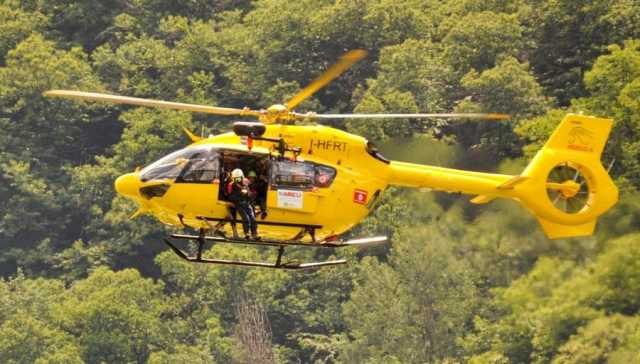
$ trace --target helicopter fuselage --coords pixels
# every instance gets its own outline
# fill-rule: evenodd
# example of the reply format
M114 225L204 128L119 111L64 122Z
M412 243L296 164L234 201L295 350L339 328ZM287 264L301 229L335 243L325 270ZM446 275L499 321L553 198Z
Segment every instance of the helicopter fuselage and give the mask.
M262 135L254 139L228 133L198 140L186 148L171 154L137 172L119 177L116 182L116 191L140 204L138 212L152 214L162 222L174 226L210 229L218 223L232 220L225 192L231 170L239 167L247 175L253 172L268 186L263 193L268 217L258 220L260 235L281 240L299 239L311 230L317 239L343 234L367 216L388 186L424 187L437 190L475 195L471 202L481 204L500 198L512 199L524 205L540 222L546 234L552 238L589 235L593 232L596 219L617 201L618 191L599 159L612 124L611 120L568 114L560 124L550 139L521 174L516 176L471 171L385 160L365 138L326 126L266 125ZM588 145L572 137L577 127L589 129L591 138ZM550 180L559 167L570 171L556 181ZM580 197L581 204L575 204L574 197ZM561 201L565 206L557 207Z
M281 155L275 143L258 139L248 143L246 138L230 132L197 141L155 167L160 173L154 173L154 164L138 172L126 175L118 179L116 187L120 193L135 200L141 207L141 211L155 216L163 223L176 226L208 229L217 222L230 218L229 208L231 204L226 200L224 191L229 181L227 173L236 168L242 169L246 176L254 170L264 177L267 183L266 199L267 217L259 220L259 234L278 239L291 239L300 233L301 229L313 227L316 239L344 233L364 218L374 206L387 186L390 173L389 163L375 151L365 138L324 126L267 125L263 139L283 140L287 145L299 148L298 154L288 151ZM190 178L189 168L195 158L201 163L203 158L208 158L210 165L205 177Z

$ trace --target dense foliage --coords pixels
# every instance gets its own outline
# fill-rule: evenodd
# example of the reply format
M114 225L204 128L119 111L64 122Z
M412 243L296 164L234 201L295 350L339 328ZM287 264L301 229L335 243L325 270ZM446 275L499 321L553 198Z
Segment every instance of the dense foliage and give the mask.
M300 363L605 363L640 363L640 160L640 6L637 1L511 0L368 0L346 1L225 0L221 1L115 0L106 1L2 0L0 10L0 275L0 363L194 362L217 363L257 361L242 333L252 329L239 313L253 312L268 319L271 343L261 360ZM40 93L53 88L107 91L126 95L237 107L261 107L287 99L348 49L367 48L371 55L334 83L299 106L299 110L350 112L487 111L511 113L513 120L503 124L400 120L336 122L332 125L382 142L389 157L456 167L518 173L567 111L615 118L615 126L603 159L621 190L620 203L600 220L595 237L549 241L525 210L511 202L496 202L481 208L469 204L466 197L397 189L388 190L376 211L352 234L387 234L393 239L390 247L342 253L354 261L346 267L303 273L189 265L165 250L160 240L167 229L150 217L128 220L135 206L114 194L113 179L188 143L182 126L210 134L228 129L228 119L185 113L44 99ZM245 258L269 253L218 246L207 254Z

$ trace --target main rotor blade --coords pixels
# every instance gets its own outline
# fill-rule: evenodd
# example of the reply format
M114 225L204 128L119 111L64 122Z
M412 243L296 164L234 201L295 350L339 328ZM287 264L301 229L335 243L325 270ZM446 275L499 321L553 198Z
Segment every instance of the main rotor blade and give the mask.
M350 51L344 54L339 60L320 76L313 81L306 87L297 94L289 101L286 104L287 109L291 110L301 102L329 83L349 68L355 63L363 58L367 56L367 51L359 49Z
M472 119L495 120L506 120L510 119L510 116L506 114L496 113L417 113L409 114L397 113L395 114L296 114L297 116L321 119L346 119L391 118L438 118L461 119Z
M52 90L44 92L44 95L48 97L56 97L81 100L90 101L98 101L119 104L125 104L159 108L197 112L220 115L247 115L260 116L259 112L254 110L219 107L193 104L181 103L131 97L99 93L65 90Z

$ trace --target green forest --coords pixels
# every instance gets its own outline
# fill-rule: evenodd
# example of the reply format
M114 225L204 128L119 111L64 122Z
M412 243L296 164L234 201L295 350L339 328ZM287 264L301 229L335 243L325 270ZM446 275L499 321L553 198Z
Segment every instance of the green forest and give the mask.
M552 363L640 363L640 3L636 0L188 0L1 0L0 11L0 363ZM190 143L183 126L205 136L230 130L233 119L220 116L44 98L44 90L69 89L219 106L259 108L286 101L350 49L366 49L370 55L296 109L332 113L359 112L504 112L513 117L507 122L460 122L440 120L338 120L325 123L377 142L388 158L496 173L519 174L565 114L571 112L614 119L614 128L602 158L620 190L619 204L600 218L593 237L553 240L546 238L534 217L514 201L495 201L481 207L469 203L470 196L396 188L387 189L377 209L349 235L354 237L388 235L389 245L330 253L299 249L293 254L305 260L327 259L329 254L351 260L347 266L299 272L192 264L181 260L166 248L161 239L172 230L150 216L128 219L137 207L114 192L113 180ZM273 259L272 251L217 245L205 254L222 258Z

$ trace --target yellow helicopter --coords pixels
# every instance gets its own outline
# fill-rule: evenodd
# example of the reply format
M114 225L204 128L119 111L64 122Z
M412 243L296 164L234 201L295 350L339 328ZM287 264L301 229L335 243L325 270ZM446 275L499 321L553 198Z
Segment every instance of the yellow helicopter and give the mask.
M235 122L231 132L206 138L199 137L184 129L194 143L164 157L140 170L120 176L115 182L116 192L138 203L139 208L134 215L151 214L165 224L199 230L199 235L173 234L169 238L197 241L199 248L193 257L176 247L168 238L164 241L182 258L194 262L292 269L312 268L346 263L345 260L303 263L283 260L284 247L291 246L324 247L332 248L383 243L387 237L372 237L344 241L341 236L367 216L388 186L406 186L473 195L472 203L483 204L500 197L518 201L536 217L549 239L592 235L597 218L617 203L618 191L599 159L612 126L612 120L572 114L566 115L550 138L521 174L515 176L468 171L387 160L366 138L322 125L292 125L297 120L400 118L452 118L501 120L509 117L503 114L334 114L298 113L293 108L367 55L362 49L345 53L341 59L284 105L277 104L261 110L229 108L188 104L79 91L53 90L45 92L46 96L154 107L215 114L258 117L259 122ZM260 179L266 186L260 194L262 218L256 219L262 239L242 239L237 236L236 223L242 223L230 209L228 192L229 174L237 168ZM250 262L202 258L203 248L206 242L273 246L279 248L276 262Z

